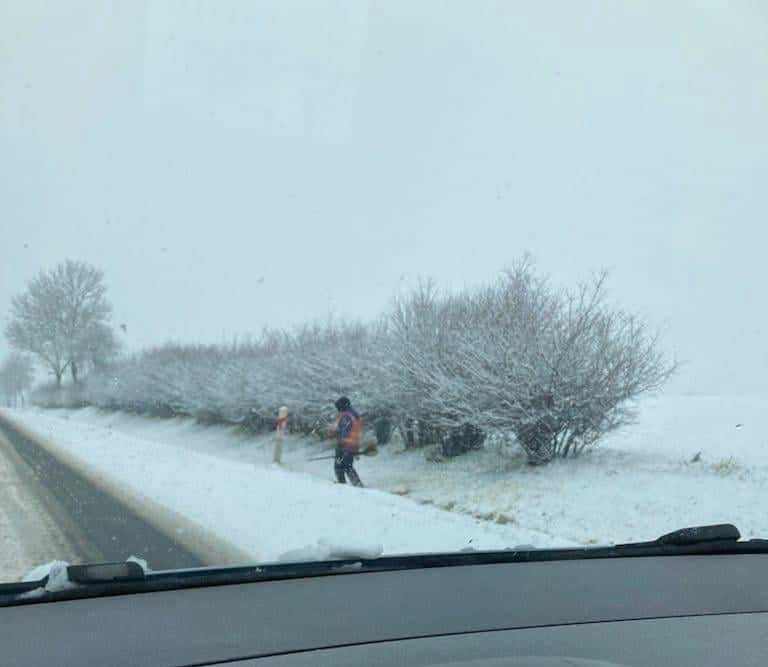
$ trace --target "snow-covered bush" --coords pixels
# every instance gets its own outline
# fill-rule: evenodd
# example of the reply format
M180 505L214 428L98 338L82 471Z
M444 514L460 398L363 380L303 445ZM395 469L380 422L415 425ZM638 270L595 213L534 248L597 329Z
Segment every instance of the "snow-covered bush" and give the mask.
M537 274L527 258L508 271L492 286L451 295L441 295L428 283L395 304L393 316L395 345L399 353L401 395L405 397L409 414L443 429L453 429L469 424L487 431L512 432L532 463L545 463L559 456L576 455L599 440L602 435L626 423L632 416L631 401L643 393L659 388L675 369L662 355L655 335L650 334L640 319L606 304L603 274L571 290L556 290Z
M34 375L33 361L27 356L13 351L0 365L0 400L7 405L16 407L24 405L25 395L33 385Z
M375 417L388 402L379 389L388 383L383 374L386 364L385 326L330 322L323 325L308 325L293 332L266 331L257 342L226 347L167 345L126 359L102 373L92 375L87 382L87 397L93 405L161 416L188 415L206 423L238 423L254 430L270 429L280 405L289 406L291 429L308 433L322 431L335 415L333 400L346 393L363 413Z
M30 395L30 402L37 406L47 408L66 408L70 409L84 407L90 403L82 385L80 384L65 384L59 387L54 382L50 382L35 388Z
M279 406L289 406L291 430L322 434L334 415L333 400L346 393L363 415L367 425L385 435L387 423L408 446L439 445L442 456L451 456L481 446L488 434L502 434L502 440L518 442L533 464L576 455L631 418L631 401L644 392L659 388L675 368L661 354L657 340L638 318L610 306L605 299L604 274L572 289L554 289L526 258L488 286L447 294L428 281L395 299L385 316L371 324L333 321L309 324L292 331L266 330L253 342L227 346L168 345L128 358L89 378L86 399L96 405L162 416L189 415L203 422L236 423L257 431L272 428Z

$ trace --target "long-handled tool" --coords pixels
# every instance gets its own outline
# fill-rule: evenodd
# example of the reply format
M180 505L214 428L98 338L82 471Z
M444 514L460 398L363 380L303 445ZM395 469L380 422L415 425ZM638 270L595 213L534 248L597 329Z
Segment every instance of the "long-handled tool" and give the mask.
M376 456L378 453L378 448L376 444L370 444L355 453L355 458L361 456ZM336 453L331 455L326 455L308 458L307 461L329 460L336 458Z

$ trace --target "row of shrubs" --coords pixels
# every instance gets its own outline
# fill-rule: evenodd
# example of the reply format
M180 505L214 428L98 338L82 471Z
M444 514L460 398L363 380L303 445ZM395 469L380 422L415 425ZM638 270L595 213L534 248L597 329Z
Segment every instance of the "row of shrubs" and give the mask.
M503 441L523 447L531 463L545 463L556 457L574 456L632 418L632 401L642 394L659 388L675 368L661 353L657 339L638 318L606 304L603 274L572 289L555 289L524 259L490 285L447 294L428 281L394 299L389 310L373 323L326 322L307 325L291 331L268 330L250 343L212 346L169 344L125 358L101 372L91 374L66 400L71 403L165 417L184 414L206 423L233 423L257 432L272 428L278 407L287 404L291 413L291 429L308 434L322 432L334 413L332 401L341 394L349 395L382 441L396 428L407 445L439 444L447 456L481 445L488 434L500 435ZM38 391L35 401L52 400Z

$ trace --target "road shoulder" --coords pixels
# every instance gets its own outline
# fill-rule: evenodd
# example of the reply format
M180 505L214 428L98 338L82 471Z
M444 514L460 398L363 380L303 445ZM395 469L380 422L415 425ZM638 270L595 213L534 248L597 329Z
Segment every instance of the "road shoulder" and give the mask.
M52 499L43 497L45 493L37 482L33 471L22 461L4 435L0 431L0 555L0 581L6 582L18 580L33 567L52 560L75 562L81 558L79 550L66 535L63 528L50 511Z

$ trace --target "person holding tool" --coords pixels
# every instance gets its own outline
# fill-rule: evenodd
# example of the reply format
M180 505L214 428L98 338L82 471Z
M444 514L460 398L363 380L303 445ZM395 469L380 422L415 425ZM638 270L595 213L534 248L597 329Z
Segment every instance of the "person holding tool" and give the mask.
M334 470L337 482L345 485L347 476L351 484L357 487L364 487L354 467L354 458L358 453L362 428L362 418L352 406L349 397L341 396L334 404L338 412L336 422L330 429L331 433L335 435L337 440L334 462Z

